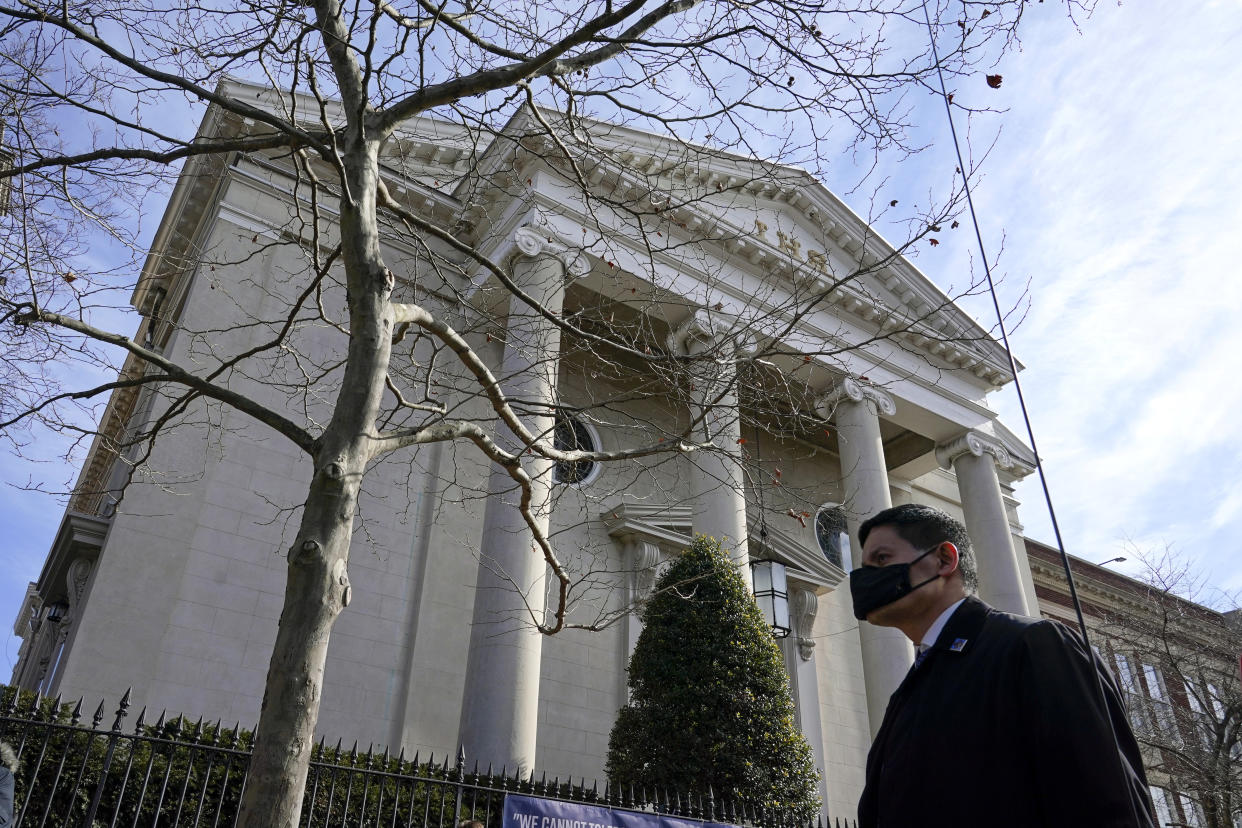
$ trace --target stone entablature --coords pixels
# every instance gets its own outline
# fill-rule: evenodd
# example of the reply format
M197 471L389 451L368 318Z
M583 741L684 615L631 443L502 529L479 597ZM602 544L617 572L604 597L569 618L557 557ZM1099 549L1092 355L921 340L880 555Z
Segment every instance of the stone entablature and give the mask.
M687 548L693 540L692 528L693 512L690 506L655 506L622 503L601 512L600 519L608 536L625 543L640 541L659 549L663 556L670 557ZM758 518L748 516L748 528L752 546L752 557L773 557L787 565L787 578L805 585L816 594L823 594L839 586L845 579L846 573L826 559L821 551L795 539L778 529L766 525L766 542L761 545Z

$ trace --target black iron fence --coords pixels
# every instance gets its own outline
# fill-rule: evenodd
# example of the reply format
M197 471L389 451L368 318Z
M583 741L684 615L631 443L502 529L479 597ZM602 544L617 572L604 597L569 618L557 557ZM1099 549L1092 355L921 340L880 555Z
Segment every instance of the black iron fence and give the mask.
M148 723L145 709L128 725L129 693L109 715L101 702L86 723L81 701L71 705L2 687L0 691L0 739L16 751L21 763L16 776L15 826L22 828L182 828L219 828L235 825L246 780L253 735L248 730L163 715ZM574 780L522 778L466 764L464 755L421 758L321 743L313 748L301 825L352 828L454 828L463 819L479 820L488 828L499 828L505 794L512 793L627 810L653 812L695 820L777 828L811 828L779 810L743 806L707 791L699 795L658 790L622 790ZM851 828L845 821L834 820L830 828Z

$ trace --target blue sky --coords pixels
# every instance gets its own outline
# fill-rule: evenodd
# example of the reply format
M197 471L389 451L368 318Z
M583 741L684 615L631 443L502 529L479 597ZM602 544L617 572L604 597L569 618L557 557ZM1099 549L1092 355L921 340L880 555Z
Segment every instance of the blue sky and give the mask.
M1242 590L1242 491L1233 478L1242 456L1242 325L1242 284L1237 267L1242 211L1242 69L1235 57L1242 42L1242 4L1213 2L1178 9L1102 4L1077 34L1062 16L1046 14L1024 33L1025 48L998 67L1005 79L996 99L1010 110L977 197L985 238L991 247L1005 246L1001 264L1010 297L1030 279L1031 313L1013 336L1013 347L1027 366L1022 379L1068 552L1094 561L1124 554L1127 544L1147 549L1171 544L1223 590ZM1028 536L1053 539L1034 477L1019 489ZM1009 426L1021 430L1016 394L1006 389L992 402Z
M1222 589L1242 591L1242 486L1235 485L1233 469L1242 467L1242 324L1242 280L1237 272L1242 218L1242 66L1234 57L1242 43L1242 3L1230 0L1177 7L1103 4L1076 29L1055 3L1029 5L1022 47L988 70L1005 76L1000 90L986 89L981 76L954 83L968 100L1006 110L975 121L970 134L979 148L1001 129L974 193L989 254L1000 252L1001 298L1011 304L1029 285L1030 311L1011 339L1026 369L1021 376L1069 552L1096 561L1126 553L1125 546L1160 547L1172 543ZM0 488L0 521L6 535L0 554L0 622L8 628L58 526L64 505L53 497ZM893 168L884 193L912 204L956 166L950 145L943 143ZM915 262L934 280L944 285L963 272L972 241L965 224L937 248L922 250ZM56 487L73 475L47 446L45 464L33 465L0 455L0 479L10 484L46 478ZM1028 535L1051 541L1051 529L1034 476L1018 489ZM1011 429L1024 431L1012 388L991 400ZM917 109L932 135L943 131L944 113L930 97ZM18 649L7 628L0 680L6 679ZM989 326L991 308L976 301L967 307Z

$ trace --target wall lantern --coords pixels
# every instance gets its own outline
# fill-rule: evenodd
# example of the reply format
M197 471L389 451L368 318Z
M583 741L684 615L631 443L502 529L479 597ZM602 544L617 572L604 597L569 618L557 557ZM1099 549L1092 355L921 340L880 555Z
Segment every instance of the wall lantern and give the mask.
M752 577L754 586L754 596L775 638L784 638L790 634L791 628L785 565L777 561L768 559L751 562Z

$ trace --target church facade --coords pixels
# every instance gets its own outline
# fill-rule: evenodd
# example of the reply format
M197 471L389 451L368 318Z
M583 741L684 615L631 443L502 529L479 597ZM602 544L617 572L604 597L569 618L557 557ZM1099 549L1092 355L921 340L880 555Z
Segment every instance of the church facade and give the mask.
M872 733L913 655L901 634L854 621L845 576L858 523L893 502L927 502L964 519L978 553L982 598L1003 609L1035 615L1039 611L1010 486L1033 469L1033 456L987 406L987 395L1013 379L1003 350L943 292L821 184L801 171L703 150L623 126L577 123L561 131L547 114L523 110L493 135L425 118L392 140L384 176L393 199L447 230L443 236L413 237L396 222L384 229L385 252L400 291L438 309L560 447L618 453L667 440L670 451L619 460L556 464L546 469L546 534L574 574L565 631L544 637L530 623L552 610L545 567L514 507L511 481L469 444L446 441L388 455L369 472L359 504L348 581L352 597L332 633L319 722L322 735L440 755L464 745L469 760L600 779L613 718L626 699L626 663L641 627L636 613L660 566L700 532L724 538L745 576L753 561L772 561L786 584L768 599L788 609L783 647L801 729L813 747L827 814L852 818ZM286 555L309 479L310 463L296 446L241 413L162 387L134 387L114 391L49 557L15 624L24 640L13 683L50 694L116 698L132 686L137 707L254 723L283 600ZM230 386L311 425L324 415L346 336L336 317L346 300L333 278L331 200L312 198L296 161L252 151L186 162L132 300L144 319L135 337L172 361L225 376ZM392 385L394 417L454 415L506 438L487 399L446 350L414 336ZM243 135L255 125L212 106L199 129L203 136ZM280 98L259 87L228 81L221 92L280 107ZM646 354L692 365L684 376L661 372ZM453 247L450 237L484 253L500 275ZM155 422L168 432L150 443L137 439Z

